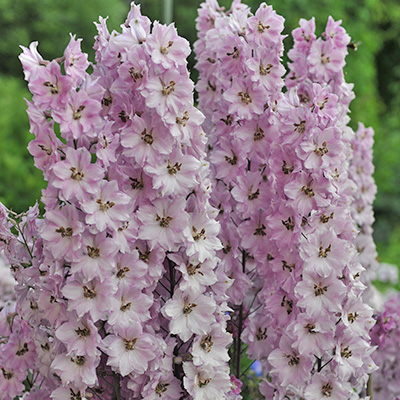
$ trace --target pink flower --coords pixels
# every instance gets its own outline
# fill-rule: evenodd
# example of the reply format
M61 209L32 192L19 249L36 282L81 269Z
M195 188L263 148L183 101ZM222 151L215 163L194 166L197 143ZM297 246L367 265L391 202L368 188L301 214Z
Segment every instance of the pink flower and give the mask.
M75 274L80 273L84 276L86 280L91 281L96 278L101 282L102 282L111 276L113 268L113 256L116 254L117 250L114 240L106 236L105 232L94 235L87 232L82 239L82 245L79 252L77 252L71 264L71 271Z
M96 384L98 380L96 372L96 368L100 361L100 357L93 357L86 355L77 355L57 354L52 363L52 367L60 377L64 386L68 385L71 383L81 388L85 388L87 386L92 386Z
M118 189L118 184L116 180L108 181L102 180L99 185L97 191L90 196L90 200L82 203L82 209L87 213L86 218L87 225L91 223L93 232L104 232L107 228L110 230L116 230L124 221L128 221L130 217L131 208L129 204L131 200L129 196Z
M186 65L186 59L190 53L190 49L188 41L183 38L178 36L176 29L172 23L168 26L162 25L156 20L153 25L152 32L147 39L146 44L147 50L151 57L152 61L156 64L161 64L163 68L167 70L178 66L184 62Z
M341 400L350 396L352 392L352 388L348 383L338 381L337 377L333 374L325 375L323 373L319 373L313 375L310 385L306 388L305 392L305 396L310 400L323 400L327 399L332 400Z
M145 85L142 85L141 93L145 98L147 107L156 109L156 112L161 116L171 113L178 117L182 108L191 103L191 98L193 90L193 83L189 80L183 80L179 72L174 69L170 69L161 75L149 77Z
M160 154L164 154L167 155L171 153L174 143L170 133L160 121L160 120L155 117L150 118L147 114L140 117L135 115L132 120L132 124L128 127L122 130L121 137L121 143L124 148L123 154L129 157L133 157L139 165L145 165L149 162L154 164L159 161Z
M142 224L139 230L139 238L150 242L152 250L158 244L166 250L173 251L177 243L180 243L183 238L183 230L187 225L187 215L184 209L184 199L180 198L172 201L167 198L161 198L154 201L152 206L148 205L142 206L137 212L137 216Z
M68 351L66 355L76 354L92 356L100 355L98 348L101 342L101 338L95 325L89 318L83 318L78 321L68 321L61 325L55 332L56 336L66 347Z
M143 332L141 325L137 321L132 321L130 325L123 328L118 328L118 336L114 335L108 335L103 340L104 351L108 354L109 357L107 363L109 365L123 376L125 376L133 372L140 374L142 374L147 370L149 361L153 360L155 357L155 348L154 341L151 335Z
M304 307L307 313L312 316L319 315L323 315L327 313L335 313L341 311L341 304L346 293L346 287L337 277L333 270L330 274L323 277L319 276L316 272L303 273L303 280L296 285L295 292L300 299L298 302L298 307Z
M194 294L199 294L204 292L207 286L212 285L217 282L217 278L214 272L215 265L215 261L211 259L200 263L199 260L196 256L184 258L176 254L168 255L168 258L177 264L177 269L182 273L182 280L179 286L183 291L190 291Z
M70 261L81 245L81 235L84 230L84 226L79 219L79 214L77 210L74 206L67 205L59 210L51 210L47 211L45 216L46 224L42 225L41 234L42 238L47 242L49 248L56 259L64 258L68 261Z
M17 396L21 396L25 387L22 382L26 379L26 371L22 371L19 369L8 368L5 361L0 363L0 390L5 400L9 400L13 399Z
M284 28L284 18L276 13L271 6L262 3L253 16L248 19L249 40L253 40L257 46L267 46L279 42L279 37Z
M315 74L316 78L327 81L335 74L340 73L345 64L343 51L336 48L331 41L324 41L320 38L312 43L310 53L307 59L310 65L310 72Z
M317 272L320 276L325 277L329 276L333 272L339 274L343 267L345 265L349 262L352 254L351 248L346 241L338 238L336 233L331 229L327 230L322 230L313 235L308 241L304 240L300 250L300 255L304 262L304 267L307 272Z
M305 173L299 173L292 176L292 181L285 186L284 191L288 198L292 200L292 205L296 204L296 207L301 215L305 216L314 209L318 209L320 207L326 206L330 203L327 198L331 189L326 178L309 175Z
M90 194L95 193L97 184L103 177L104 172L101 167L95 164L91 164L91 154L84 148L80 148L76 151L69 147L65 150L66 159L55 164L52 168L54 175L52 183L55 187L61 189L61 193L65 200L71 200L75 198L83 201Z
M113 309L117 303L113 296L117 289L115 282L111 280L101 282L96 278L89 282L85 282L85 281L76 277L76 279L68 282L64 287L62 291L63 295L69 300L68 310L77 312L79 318L83 317L88 312L92 318L93 322L96 322L105 317L105 313Z
M238 79L232 81L232 86L223 94L223 98L229 103L229 113L237 116L238 119L251 119L253 114L258 115L262 114L266 103L264 90L252 82Z
M231 390L231 382L229 376L223 368L214 368L210 366L195 367L191 362L184 362L183 367L186 376L183 379L185 388L194 399L198 400L221 399L225 397L224 395Z
M23 46L20 46L23 51L18 57L20 60L23 67L24 74L25 80L30 81L32 76L34 76L38 72L39 68L41 68L45 65L49 63L48 61L44 61L41 55L37 51L38 44L37 40L29 44L29 49Z
M213 314L216 308L216 304L212 297L200 294L196 296L178 290L176 290L172 299L168 300L163 309L164 315L170 319L170 327L171 333L176 334L184 341L188 341L192 334L204 335L209 333L211 325L215 322L215 318Z
M197 366L206 365L212 365L217 367L229 361L228 348L232 341L231 334L222 331L219 327L215 325L209 334L201 336L197 336L193 344L192 350L193 364Z
M291 339L285 334L280 341L280 347L271 352L268 358L269 362L272 366L271 372L278 374L282 386L287 386L290 384L297 388L302 387L310 373L312 367L312 363L310 355L303 355L290 345Z
M186 250L186 254L190 257L197 256L201 264L203 262L207 259L213 259L216 250L222 249L222 246L217 236L220 230L220 225L214 220L210 218L204 213L199 212L191 217L188 225L183 232L187 239Z
M150 319L150 315L149 310L154 301L153 297L137 290L133 290L131 289L121 289L116 297L120 301L120 305L110 313L108 321L109 325L115 325L119 328L129 326L134 321L144 322Z
M181 195L188 194L197 183L195 176L200 168L200 161L193 156L185 154L178 150L175 150L167 156L159 157L157 161L148 165L144 169L153 179L153 188L160 191L161 196L167 196L172 194Z
M79 92L71 94L68 102L61 110L53 112L53 119L60 124L60 130L64 138L69 139L78 139L83 135L92 138L96 136L96 126L101 123L100 115L101 105L97 100L90 97L88 92L82 89Z
M64 52L65 61L64 62L65 70L66 74L79 84L86 76L86 70L89 66L88 55L81 52L81 45L82 39L76 39L74 35L71 34L71 38L69 43Z
M57 110L67 102L67 94L71 88L71 79L61 74L60 66L54 59L45 67L38 68L32 76L32 80L28 84L30 90L34 95L34 101L41 109L45 110L49 108Z
M337 128L333 127L330 127L322 131L315 130L309 139L302 142L301 147L298 152L299 153L299 157L303 159L305 167L311 170L319 168L327 168L335 166L339 162L338 157L342 150L342 144L339 138L339 132Z

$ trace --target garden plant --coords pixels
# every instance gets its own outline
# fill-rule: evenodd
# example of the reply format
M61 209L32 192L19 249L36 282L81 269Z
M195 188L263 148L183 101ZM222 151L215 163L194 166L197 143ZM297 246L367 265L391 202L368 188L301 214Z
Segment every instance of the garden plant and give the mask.
M164 25L143 15L139 5L132 3L126 19L118 31L109 31L105 17L96 22L95 57L93 63L81 49L82 40L72 35L62 55L50 61L41 57L38 41L22 48L20 59L32 98L26 104L33 139L27 147L45 182L40 201L21 213L12 211L13 206L0 204L0 248L11 273L0 293L0 399L203 400L236 399L299 400L394 400L400 393L397 376L398 335L400 331L399 298L393 296L379 313L372 284L379 266L372 230L374 219L372 205L376 192L372 162L373 130L360 123L355 132L350 125L350 103L356 96L344 73L347 54L357 47L340 22L329 17L321 36L316 34L316 19L300 19L300 26L292 32L293 48L284 52L284 18L263 2L253 14L247 5L235 0L228 10L212 0L201 3L196 24L198 35L194 48L198 78L194 85L188 69L189 41L179 36L174 24Z

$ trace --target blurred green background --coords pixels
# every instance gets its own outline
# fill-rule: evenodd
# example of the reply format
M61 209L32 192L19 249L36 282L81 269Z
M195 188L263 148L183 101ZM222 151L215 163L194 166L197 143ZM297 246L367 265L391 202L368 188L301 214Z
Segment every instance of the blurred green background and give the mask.
M316 17L318 33L322 31L329 15L342 20L344 26L358 46L358 51L349 53L346 67L347 81L355 84L356 97L351 106L352 127L356 129L358 121L364 122L366 126L372 126L376 131L374 152L376 169L375 176L378 187L378 193L375 205L375 236L381 261L397 264L400 257L400 43L400 2L396 0L284 0L269 0L270 4L286 19L285 33L289 34L298 24L299 19ZM44 184L40 171L36 170L26 147L31 138L24 98L29 98L18 57L20 50L19 45L28 46L30 42L38 40L40 52L46 60L61 56L72 32L83 39L83 49L88 52L93 61L93 38L96 32L92 21L97 21L99 15L109 16L109 29L118 29L129 9L129 0L69 0L65 1L43 0L0 0L0 84L2 94L0 100L0 200L15 211L23 211L40 198L40 191ZM196 39L195 20L200 0L174 0L173 18L180 34L192 42ZM141 0L142 12L153 20L163 20L163 10L164 0ZM257 0L247 0L254 12L261 2ZM189 65L192 71L192 78L196 80L196 73L193 69L194 59L192 54ZM286 50L292 46L290 35L285 41ZM220 5L229 6L230 1L220 0Z

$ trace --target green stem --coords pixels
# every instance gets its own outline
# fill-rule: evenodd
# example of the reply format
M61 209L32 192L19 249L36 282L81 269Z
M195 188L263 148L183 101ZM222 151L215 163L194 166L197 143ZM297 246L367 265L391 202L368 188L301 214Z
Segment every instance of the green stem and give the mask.
M372 374L369 374L369 378L367 384L367 396L370 396L370 400L373 400L373 381Z

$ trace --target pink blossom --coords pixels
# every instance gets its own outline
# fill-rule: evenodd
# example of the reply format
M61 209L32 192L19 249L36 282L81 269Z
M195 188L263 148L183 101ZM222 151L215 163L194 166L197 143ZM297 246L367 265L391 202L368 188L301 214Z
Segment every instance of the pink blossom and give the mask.
M147 107L151 108L155 108L157 112L161 117L168 113L172 113L178 117L181 109L184 104L190 103L191 95L193 91L193 85L190 81L182 80L180 75L175 69L171 69L160 76L149 77L145 85L142 85L141 93L145 97Z
M56 110L66 103L67 94L71 87L71 79L61 74L60 65L54 60L44 67L38 68L32 78L28 85L30 90L34 95L34 101L41 109L45 110L49 107Z
M42 228L41 234L43 239L47 242L50 250L55 258L61 258L65 257L66 261L71 261L71 256L73 256L81 246L81 235L85 229L79 218L79 213L75 207L67 205L59 210L49 210L46 214L46 223Z
M58 373L61 378L63 385L68 385L71 383L79 387L84 388L87 386L91 386L96 384L98 379L96 373L96 368L99 362L99 357L93 357L86 355L75 355L57 354L52 363L52 368Z
M117 370L123 377L133 372L143 374L148 367L148 362L155 358L155 354L154 343L151 335L143 332L140 324L133 320L130 325L118 330L118 336L114 335L109 335L105 337L103 341L104 350L109 356L107 364Z
M130 214L131 208L129 205L130 201L130 197L118 189L118 184L116 180L108 181L103 180L100 183L96 192L89 196L90 200L82 203L82 207L86 213L86 222L91 225L92 225L93 231L104 232L107 228L110 230L116 230L121 224L121 223L130 219Z
M87 54L81 52L81 45L82 39L76 39L74 35L71 34L71 38L69 43L64 52L65 61L64 62L65 70L66 74L72 78L78 83L79 83L85 78L86 74L86 70L89 66L88 58Z
M153 62L157 64L161 64L163 68L168 69L179 66L180 63L187 58L190 52L189 43L183 38L178 36L176 29L172 23L168 26L162 25L156 20L153 25L152 33L146 41L146 45Z
M172 251L175 247L175 244L180 242L182 239L183 230L187 224L187 217L184 208L184 203L183 199L172 202L167 198L161 198L154 201L152 205L145 205L138 210L137 215L142 225L139 230L139 239L148 240L152 249L158 244L166 250Z
M172 299L168 300L163 309L165 316L170 318L169 326L172 334L177 334L183 341L187 341L193 334L204 335L209 333L211 324L216 321L213 313L216 307L215 302L212 297L202 294L194 296L189 293L187 293L180 291L176 291Z
M89 313L93 321L94 322L104 318L105 313L113 309L116 301L113 295L116 292L117 288L113 280L101 282L96 278L89 282L86 282L81 279L76 279L68 282L64 287L62 291L63 295L69 300L69 306L68 308L70 311L75 310L80 318Z
M257 86L252 82L243 81L238 79L232 81L232 86L224 93L223 98L229 103L229 108L228 112L231 114L237 114L237 118L240 119L251 118L252 114L260 114L263 112L265 104L265 96L261 87Z
M96 185L103 177L104 172L101 167L95 164L91 164L91 155L85 148L81 148L78 150L74 150L71 148L67 148L65 152L66 156L65 160L57 162L52 168L52 172L54 173L54 178L52 181L53 186L60 189L65 200L70 200L75 197L80 200L85 199L89 193L92 194L96 191Z

